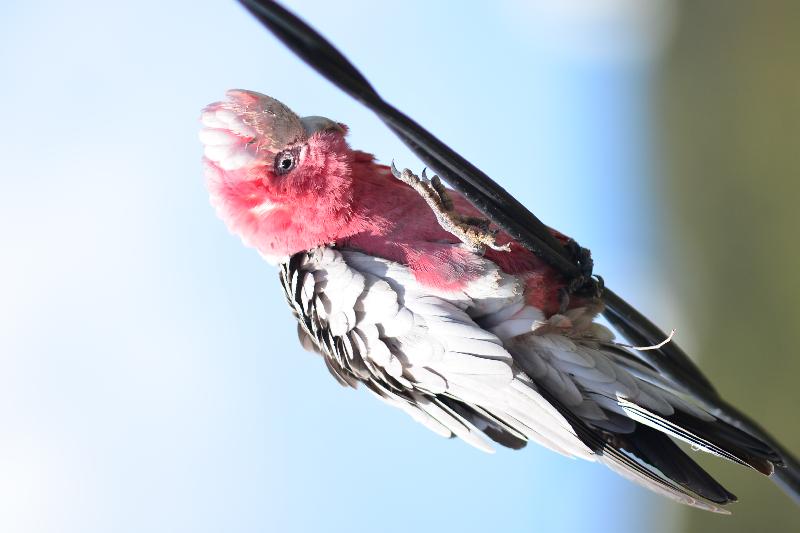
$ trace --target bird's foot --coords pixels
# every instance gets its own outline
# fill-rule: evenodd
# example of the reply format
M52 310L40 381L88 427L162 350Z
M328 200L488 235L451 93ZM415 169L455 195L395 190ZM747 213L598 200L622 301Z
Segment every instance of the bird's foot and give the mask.
M570 239L563 245L569 253L573 262L579 268L579 274L573 278L569 280L565 287L560 290L558 296L560 304L560 309L562 313L569 307L570 301L572 295L577 295L594 299L601 298L604 288L604 281L602 277L593 274L593 260L589 249L581 247L576 241Z
M484 218L462 215L455 211L453 202L439 178L435 174L429 180L424 169L421 178L406 168L401 173L392 162L391 170L394 177L412 187L426 202L433 212L442 228L455 236L471 250L477 253L483 253L486 247L499 251L509 251L511 246L507 243L502 245L498 244L496 239L497 231L489 228L490 222Z

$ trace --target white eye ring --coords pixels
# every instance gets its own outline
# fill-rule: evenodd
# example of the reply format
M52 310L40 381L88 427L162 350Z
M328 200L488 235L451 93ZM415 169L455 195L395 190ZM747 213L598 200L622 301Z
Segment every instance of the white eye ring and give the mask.
M296 166L298 157L298 152L297 148L285 150L276 155L275 160L275 172L279 175L283 175L291 171Z

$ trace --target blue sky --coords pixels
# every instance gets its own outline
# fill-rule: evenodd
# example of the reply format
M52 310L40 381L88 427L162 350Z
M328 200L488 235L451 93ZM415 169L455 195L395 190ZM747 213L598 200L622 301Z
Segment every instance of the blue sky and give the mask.
M642 531L656 516L665 529L668 504L595 465L568 460L537 447L487 456L457 441L445 441L361 391L344 390L331 379L320 360L300 348L277 281L277 272L225 230L210 208L201 177L198 111L233 86L257 90L282 100L302 115L324 115L351 126L351 145L412 168L420 165L377 119L302 64L233 2L140 2L128 5L86 1L69 6L60 2L4 3L0 10L3 123L0 151L4 167L0 193L0 426L0 530L9 532L404 531ZM289 2L291 7L330 39L364 72L386 99L428 127L514 193L541 218L592 248L600 274L617 290L659 317L641 286L657 285L657 274L648 258L658 210L647 190L652 177L648 108L649 78L663 28L652 25L659 12L624 0L605 0L591 11L549 9L541 2L465 3L455 10L443 3Z

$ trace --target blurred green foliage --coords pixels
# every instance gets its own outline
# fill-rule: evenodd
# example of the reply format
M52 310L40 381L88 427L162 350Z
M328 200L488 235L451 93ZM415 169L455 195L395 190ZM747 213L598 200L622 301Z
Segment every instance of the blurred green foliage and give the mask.
M672 273L671 283L696 337L700 364L725 397L757 420L789 448L800 455L800 334L800 118L800 2L793 0L758 2L739 0L698 2L683 0L678 27L658 87L664 150L663 192L670 242L664 243L664 260ZM732 518L681 509L683 530L695 532L736 531L800 532L800 510L762 475L703 457L698 459L742 500L731 507Z

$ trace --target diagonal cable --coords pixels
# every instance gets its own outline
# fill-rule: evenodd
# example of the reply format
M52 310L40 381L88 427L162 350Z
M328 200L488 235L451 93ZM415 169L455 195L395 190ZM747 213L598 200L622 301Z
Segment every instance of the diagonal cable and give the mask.
M488 176L413 120L383 100L369 82L333 45L307 24L275 1L267 0L239 0L252 15L309 65L331 82L373 111L425 163L462 194L489 219L523 245L555 268L569 281L587 281L591 273L591 260L581 263L556 239L545 225L517 200ZM658 350L643 352L640 356L681 388L703 397L711 399L717 396L711 384L688 357L673 341ZM611 290L605 287L602 294L607 307L604 315L627 338L636 345L655 345L666 339L666 334Z
M374 112L420 159L460 192L489 219L512 236L517 241L554 267L569 281L592 284L591 274L592 262L587 250L577 247L579 253L570 252L554 237L543 223L496 182L409 117L383 100L363 75L333 45L307 24L273 0L237 0L260 22L298 56L332 83ZM785 491L800 502L800 482L790 473L800 471L800 463L755 422L722 400L706 377L675 342L668 342L656 350L637 352L638 356L672 382L677 389L692 394L715 416L763 440L782 455L788 468L776 470L776 475ZM604 315L623 336L636 345L655 345L661 343L668 335L610 289L603 287L601 295L605 305Z

